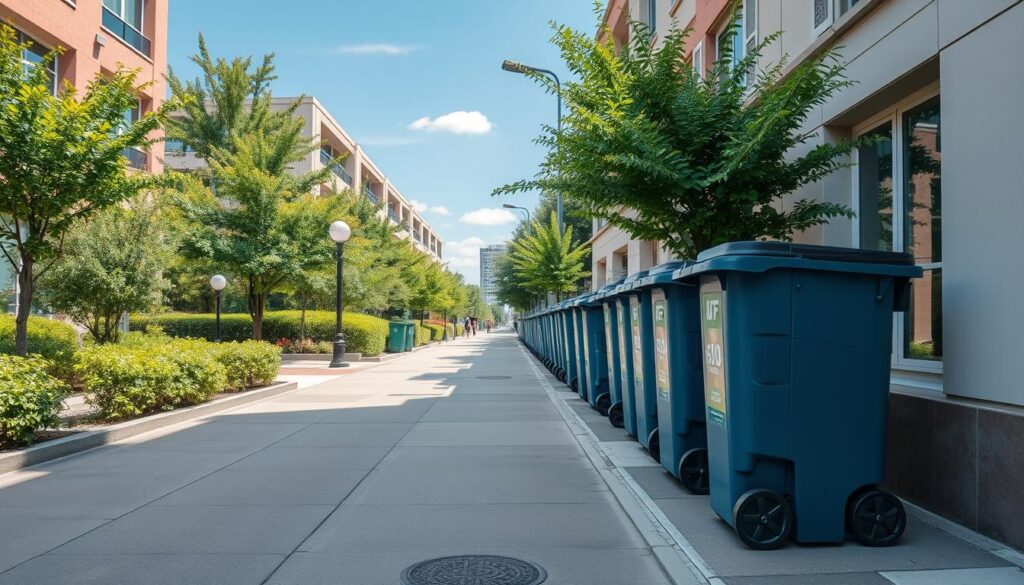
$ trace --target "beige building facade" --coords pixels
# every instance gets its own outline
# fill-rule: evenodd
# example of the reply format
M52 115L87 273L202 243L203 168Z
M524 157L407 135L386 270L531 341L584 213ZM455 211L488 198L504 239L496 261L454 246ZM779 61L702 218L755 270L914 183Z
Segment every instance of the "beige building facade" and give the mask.
M1019 299L1024 283L1022 266L1024 208L1022 151L1024 147L1024 81L1019 60L1024 51L1024 2L1013 0L746 0L743 4L745 45L782 30L781 38L762 56L761 68L788 55L792 67L835 47L853 84L813 111L804 131L815 136L806 146L870 135L876 141L855 151L846 168L785 198L783 207L802 197L848 204L858 214L854 220L840 219L796 236L801 242L911 253L926 275L913 284L911 311L896 316L893 341L888 486L901 496L999 540L1024 548L1024 529L1014 519L1024 512L1024 361L1019 358L1024 315ZM608 15L621 3L640 16L653 8L658 29L676 14L679 26L699 24L705 30L690 42L691 59L713 63L717 33L728 15L702 13L715 2L704 0L612 0ZM648 267L641 251L658 245L631 241L624 234L598 229L594 236L595 285Z
M332 180L320 187L321 194L328 195L347 189L356 189L372 201L383 205L381 212L400 228L399 237L410 239L418 250L437 260L442 257L444 241L373 161L365 153L362 148L342 127L316 98L307 96L302 99L295 113L305 121L305 136L312 141L324 142L322 147L291 168L295 173L306 173L331 166ZM178 142L167 142L165 164L170 168L187 171L205 166L205 162L197 157L184 145ZM274 98L272 108L279 110L287 108L297 98ZM344 164L331 164L337 157L344 157Z

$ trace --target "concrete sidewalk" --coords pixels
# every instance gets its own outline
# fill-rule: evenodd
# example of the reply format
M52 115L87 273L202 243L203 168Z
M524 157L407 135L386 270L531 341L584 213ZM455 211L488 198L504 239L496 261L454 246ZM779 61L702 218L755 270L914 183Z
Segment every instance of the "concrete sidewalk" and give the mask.
M520 558L544 567L548 583L562 585L662 585L670 582L645 539L571 429L525 353L511 334L479 334L352 374L332 378L262 402L0 477L0 584L195 585L272 584L397 585L403 568L430 558L463 554L493 554Z

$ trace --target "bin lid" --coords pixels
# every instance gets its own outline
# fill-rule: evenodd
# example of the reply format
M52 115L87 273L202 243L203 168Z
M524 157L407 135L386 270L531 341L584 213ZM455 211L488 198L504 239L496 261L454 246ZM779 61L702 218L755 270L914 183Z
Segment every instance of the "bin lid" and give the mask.
M661 264L649 270L647 276L640 280L637 287L642 288L671 283L675 282L673 274L678 270L691 266L694 262L687 260L683 261L672 261Z
M650 270L643 270L624 279L617 289L617 294L623 294L631 291L649 274Z
M693 265L676 270L673 276L677 279L687 279L706 272L719 271L729 271L762 272L777 268L805 269L912 277L921 276L922 270L914 264L914 259L911 254L829 246L770 241L751 241L726 243L701 252Z
M599 289L595 294L595 300L607 301L609 296L614 296L618 287L623 283L625 279L620 279L620 280L606 285Z

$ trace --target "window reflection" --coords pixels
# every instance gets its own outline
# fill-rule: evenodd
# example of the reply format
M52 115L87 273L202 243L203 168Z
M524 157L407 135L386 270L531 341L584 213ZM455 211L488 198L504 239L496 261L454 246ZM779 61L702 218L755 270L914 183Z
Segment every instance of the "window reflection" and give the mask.
M892 132L891 125L887 123L867 134L869 142L858 149L858 171L860 206L860 237L861 247L865 249L888 251L893 251L893 225L892 221L893 189L893 181Z

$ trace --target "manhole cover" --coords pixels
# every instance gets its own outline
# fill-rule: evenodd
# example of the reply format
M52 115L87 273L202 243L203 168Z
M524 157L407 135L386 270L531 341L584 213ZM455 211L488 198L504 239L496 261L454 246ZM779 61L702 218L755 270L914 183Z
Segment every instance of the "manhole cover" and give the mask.
M491 380L503 380L510 379L513 377L509 376L495 375L489 376L477 376L478 379Z
M514 558L499 556L452 556L424 561L411 566L402 572L402 585L539 585L546 580L547 574L544 569L532 563Z

